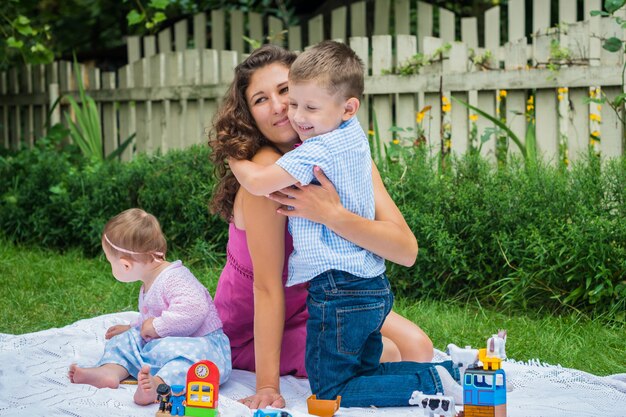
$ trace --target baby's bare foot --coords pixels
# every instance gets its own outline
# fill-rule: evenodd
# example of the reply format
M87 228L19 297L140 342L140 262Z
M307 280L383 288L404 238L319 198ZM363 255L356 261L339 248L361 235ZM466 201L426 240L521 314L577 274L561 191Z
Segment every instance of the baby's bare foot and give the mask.
M162 382L161 378L152 376L150 373L150 368L148 365L144 365L141 369L137 377L138 384L137 389L134 395L134 400L136 404L143 405L147 405L156 402L157 396L156 390L158 386Z
M117 388L119 385L119 378L117 374L103 366L95 368L81 368L76 364L71 364L69 369L68 376L72 383L81 384L88 384L98 388Z

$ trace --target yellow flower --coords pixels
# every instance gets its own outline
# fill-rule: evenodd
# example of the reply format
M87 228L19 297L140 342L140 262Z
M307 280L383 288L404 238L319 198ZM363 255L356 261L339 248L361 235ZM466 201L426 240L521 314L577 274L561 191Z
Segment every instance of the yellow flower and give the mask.
M449 103L449 99L445 96L442 96L442 104L444 104L444 105Z
M375 131L373 130L368 130L368 135L373 136L375 135Z
M444 104L446 105L442 106L442 111L445 113L447 113L451 111L451 104Z
M595 130L592 133L591 131L591 136L594 138L599 138L600 134L599 131Z
M589 117L591 121L594 121L601 122L601 116L598 114L594 113L590 113Z
M558 94L557 97L558 101L562 101L564 97L563 94Z
M446 139L444 143L444 146L449 149L451 146L451 141L450 139Z
M532 95L528 98L527 102L530 106L531 105L534 103L534 95L533 97Z
M469 116L469 120L473 122L476 122L478 118L478 115L476 114L470 114Z
M424 113L418 112L420 113L417 113L416 117L416 121L419 125L421 123L424 117Z
M401 142L397 139L393 139L392 143L396 145L400 143Z
M507 95L507 91L505 90L500 90L500 94L499 92L500 97L506 97Z
M527 112L531 112L534 108L535 107L531 104L530 104L525 108L527 108Z
M597 106L597 110L600 111L602 110L602 105L598 104Z
M564 160L564 164L567 166L569 166L570 163L568 158L565 158Z
M562 94L568 92L568 88L566 87L560 87L562 88L558 88L558 90L557 90L559 94Z

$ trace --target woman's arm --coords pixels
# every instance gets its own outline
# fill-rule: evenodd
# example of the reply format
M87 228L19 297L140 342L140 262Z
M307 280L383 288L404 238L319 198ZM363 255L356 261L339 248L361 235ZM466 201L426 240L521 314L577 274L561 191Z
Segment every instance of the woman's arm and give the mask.
M282 204L292 206L294 210L288 210L284 207L280 208L278 212L287 216L303 217L318 223L323 224L342 237L390 261L406 266L414 265L418 250L418 245L416 239L398 208L389 195L383 184L382 179L376 166L372 161L372 174L375 202L375 220L369 220L353 213L344 208L334 187L324 174L317 167L314 173L322 186L309 185L283 189L278 193L272 193L269 197Z
M284 246L286 218L276 213L278 204L264 197L257 197L241 189L243 218L247 237L247 243L253 265L254 275L254 336L257 394L247 398L245 404L252 408L262 408L269 405L280 408L286 405L280 393L279 378L280 355L285 318L285 303L282 276L285 261ZM253 159L260 164L269 165L276 161L279 156L274 150L262 149Z

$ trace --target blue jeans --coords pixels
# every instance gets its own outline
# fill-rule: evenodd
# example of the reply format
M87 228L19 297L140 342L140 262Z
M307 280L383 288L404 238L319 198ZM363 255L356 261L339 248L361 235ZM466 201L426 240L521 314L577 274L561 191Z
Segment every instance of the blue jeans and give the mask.
M423 363L411 362L379 363L383 347L380 329L393 304L393 295L385 274L372 278L361 278L343 271L331 270L319 275L310 281L307 303L309 314L307 325L306 356L306 367L312 391L320 399L333 399L342 395L341 405L346 407L393 406L408 406L412 392L418 390L426 394L434 394L444 392L435 364L444 366L456 380L460 379L458 369L454 368L451 361L439 363Z

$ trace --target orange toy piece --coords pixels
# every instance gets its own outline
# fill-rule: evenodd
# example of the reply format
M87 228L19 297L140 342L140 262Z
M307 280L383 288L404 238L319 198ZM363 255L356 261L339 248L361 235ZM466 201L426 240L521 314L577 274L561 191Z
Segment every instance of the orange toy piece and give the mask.
M337 410L339 409L341 400L341 396L337 396L336 400L317 400L316 395L312 395L307 399L308 413L322 417L332 417Z
M484 349L479 349L478 359L483 365L483 369L487 371L488 370L497 370L501 368L502 359L495 357L487 357L487 349L483 348Z

